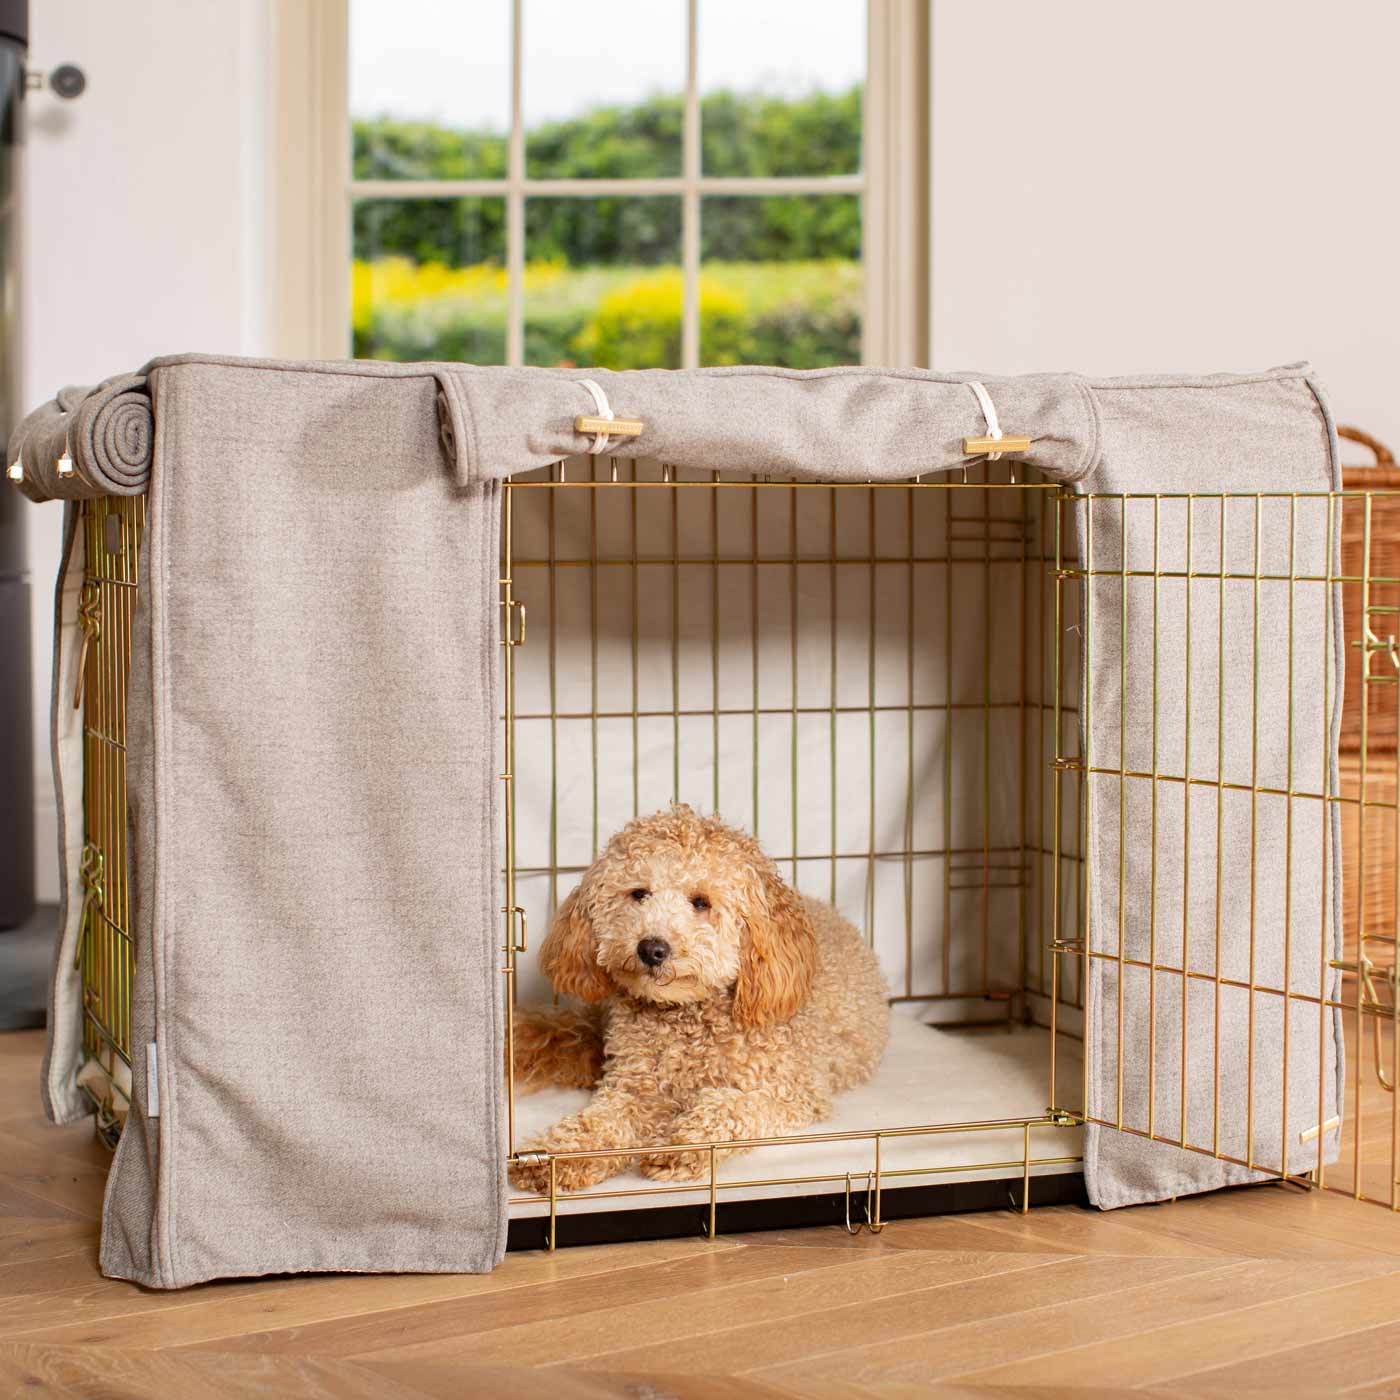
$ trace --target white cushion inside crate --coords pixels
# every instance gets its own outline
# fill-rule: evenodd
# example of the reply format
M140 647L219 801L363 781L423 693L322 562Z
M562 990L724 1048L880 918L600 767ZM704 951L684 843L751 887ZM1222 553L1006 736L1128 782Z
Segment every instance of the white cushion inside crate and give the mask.
M892 1015L890 1043L876 1077L860 1088L838 1096L834 1116L807 1131L856 1131L1040 1115L1049 1101L1050 1032L1042 1028L1017 1026L1010 1030L947 1030L926 1026L906 1014ZM884 1189L1020 1175L1023 1144L1020 1128L883 1138L880 1166ZM783 1177L822 1178L794 1184L738 1187L718 1192L719 1202L844 1191L846 1172L855 1175L854 1189L862 1190L873 1163L873 1141L864 1139L839 1142L804 1143L751 1150L720 1162L717 1173L720 1184ZM580 1090L552 1089L516 1099L516 1142L525 1143L560 1118L585 1106L590 1095ZM559 1196L559 1213L680 1205L708 1201L708 1185L641 1196ZM1037 1128L1031 1132L1032 1157L1079 1157L1082 1133L1076 1128ZM1057 1079L1062 1086L1078 1085L1081 1065L1078 1043L1061 1036ZM635 1191L659 1185L629 1171L595 1188L599 1192ZM512 1190L511 1217L527 1217L547 1212L547 1201ZM1032 1167L1033 1175L1081 1171L1078 1161ZM887 1173L918 1168L916 1175L892 1177Z

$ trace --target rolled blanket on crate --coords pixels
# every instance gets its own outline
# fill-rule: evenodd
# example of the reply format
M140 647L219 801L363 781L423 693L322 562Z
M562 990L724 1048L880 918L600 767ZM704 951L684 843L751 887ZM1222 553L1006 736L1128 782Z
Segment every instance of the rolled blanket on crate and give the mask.
M129 373L111 377L97 386L68 386L21 421L10 437L6 461L11 480L33 501L139 495L148 489L153 455L153 414L145 373Z

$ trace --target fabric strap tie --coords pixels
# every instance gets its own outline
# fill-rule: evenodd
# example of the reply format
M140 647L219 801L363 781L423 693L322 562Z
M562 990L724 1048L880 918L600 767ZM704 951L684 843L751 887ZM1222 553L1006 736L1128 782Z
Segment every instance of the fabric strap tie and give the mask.
M987 436L995 440L1000 440L1004 436L995 407L984 385L977 381L969 381L968 385L977 399L985 420L987 429ZM1000 451L988 454L988 461L1000 460L1003 455Z
M578 381L592 396L599 416L611 422L615 415L603 390L596 382L590 379L583 379ZM590 455L597 455L607 450L611 443L611 437L603 433L595 433L592 446L588 450Z

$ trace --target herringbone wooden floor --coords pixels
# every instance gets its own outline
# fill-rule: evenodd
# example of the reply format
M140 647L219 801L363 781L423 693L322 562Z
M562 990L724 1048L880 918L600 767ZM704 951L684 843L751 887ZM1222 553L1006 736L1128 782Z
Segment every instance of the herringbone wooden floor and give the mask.
M28 1034L0 1036L0 1394L121 1397L334 1396L766 1397L938 1395L1030 1400L1141 1388L1156 1396L1400 1394L1400 1217L1340 1199L1271 1186L1104 1215L1071 1207L893 1223L878 1237L849 1237L840 1228L511 1255L491 1277L311 1277L213 1285L168 1295L100 1278L94 1248L106 1159L87 1126L56 1131L42 1121L34 1093L41 1042Z

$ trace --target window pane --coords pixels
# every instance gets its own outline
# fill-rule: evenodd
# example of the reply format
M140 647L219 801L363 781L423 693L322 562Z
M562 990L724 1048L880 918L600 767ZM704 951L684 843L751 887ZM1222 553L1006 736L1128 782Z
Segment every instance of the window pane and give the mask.
M860 199L853 195L707 198L702 201L701 364L710 365L750 362L803 369L861 361L862 274L860 260Z
M474 0L445 6L440 0L352 0L350 11L349 99L352 122L352 171L355 178L499 178L505 176L510 110L510 0Z
M354 249L352 315L354 356L404 361L443 360L488 364L505 361L507 298L504 235L504 200L472 197L457 199L377 199L357 201L354 207Z
M857 173L861 167L861 98L866 68L866 0L699 0L698 64L701 99L702 171L711 176L823 175Z
M533 178L662 177L680 175L687 35L685 0L525 0L523 23L524 103L527 174Z
M612 368L679 367L681 360L682 275L679 269L681 208L679 198L663 197L533 198L526 201L525 362L540 365L588 365Z

